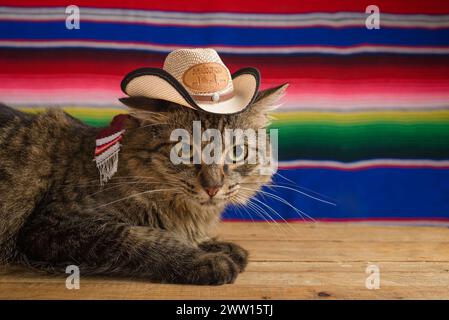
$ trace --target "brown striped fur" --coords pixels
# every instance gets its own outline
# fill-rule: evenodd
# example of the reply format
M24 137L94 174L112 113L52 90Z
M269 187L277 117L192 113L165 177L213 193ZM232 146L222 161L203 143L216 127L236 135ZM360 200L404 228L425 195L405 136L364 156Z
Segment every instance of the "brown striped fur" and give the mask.
M130 99L122 101L132 108L122 146L117 174L103 187L99 187L98 172L92 159L96 135L99 129L88 126L59 110L52 110L32 116L0 105L0 259L2 263L20 262L58 272L64 271L66 266L72 264L78 265L82 274L90 273L140 277L155 281L178 283L205 284L231 283L246 266L248 252L237 245L212 238L213 230L225 206L231 203L243 203L255 193L238 190L241 184L257 190L271 178L252 174L257 165L242 165L238 167L222 165L173 165L169 159L171 145L167 139L174 128L191 129L192 120L200 120L203 128L264 128L268 123L267 113L285 90L285 86L259 93L257 101L241 114L225 116L206 114L164 102ZM204 190L205 185L221 182L221 193L210 199Z

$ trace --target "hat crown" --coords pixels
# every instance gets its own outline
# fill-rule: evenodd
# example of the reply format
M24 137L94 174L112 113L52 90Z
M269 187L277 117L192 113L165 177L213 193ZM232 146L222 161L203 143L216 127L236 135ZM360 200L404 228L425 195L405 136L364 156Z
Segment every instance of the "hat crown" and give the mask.
M163 69L169 73L181 83L190 94L199 95L224 94L233 91L233 84L230 72L214 49L206 48L197 48L195 49L178 49L168 54L164 63Z

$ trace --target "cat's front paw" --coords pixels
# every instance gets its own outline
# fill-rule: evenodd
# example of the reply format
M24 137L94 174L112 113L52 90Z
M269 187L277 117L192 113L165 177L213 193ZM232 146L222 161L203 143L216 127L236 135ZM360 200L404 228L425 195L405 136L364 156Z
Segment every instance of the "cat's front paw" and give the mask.
M236 244L230 242L214 241L208 241L200 244L199 247L203 250L209 252L221 252L229 256L238 267L240 272L244 271L246 267L248 262L248 258L249 254L247 250Z
M188 282L192 284L211 285L220 285L234 282L239 272L239 268L228 255L221 253L206 253L201 255L193 261L193 264L188 276Z

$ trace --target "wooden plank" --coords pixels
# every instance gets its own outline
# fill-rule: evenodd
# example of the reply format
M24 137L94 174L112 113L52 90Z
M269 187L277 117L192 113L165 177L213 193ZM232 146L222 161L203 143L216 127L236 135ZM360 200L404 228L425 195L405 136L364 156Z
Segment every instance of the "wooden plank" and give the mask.
M315 273L326 272L337 272L348 273L361 272L365 271L368 265L373 264L368 262L298 262L290 261L286 262L266 261L261 262L257 261L251 261L247 268L247 271L260 272L269 272L276 271L281 273L296 272L302 272L307 273L311 272ZM376 264L380 269L383 272L409 273L409 274L426 272L441 273L449 273L449 262L402 262L376 262Z
M372 242L347 242L331 241L309 241L304 243L300 241L278 241L274 243L270 241L262 241L240 240L235 242L250 251L253 261L313 261L317 262L328 261L364 261L368 262L393 261L432 261L449 262L449 242L404 242L400 243L396 242L384 242L380 243Z
M371 290L361 287L330 285L323 284L319 285L300 286L290 285L265 286L226 285L218 287L209 287L166 285L144 283L134 284L130 282L122 283L111 282L101 283L84 282L79 290L67 290L63 286L57 287L50 283L31 283L26 285L26 289L21 289L15 284L2 284L0 298L5 299L180 299L184 300L193 299L448 299L448 287L388 287L382 286L377 290Z
M382 226L374 226L365 224L345 223L277 223L279 224L257 222L253 223L229 222L225 222L220 225L219 234L220 236L229 240L259 240L284 241L287 239L290 241L317 241L322 240L326 241L330 240L346 242L358 241L381 242L420 242L424 241L429 242L440 242L445 239L449 240L449 228L439 227Z
M294 235L287 234L288 240L272 240L273 236L272 225L260 223L225 223L220 226L221 237L227 240L234 239L250 251L250 262L246 271L240 275L235 284L216 287L212 286L186 286L150 283L146 281L100 277L83 277L81 272L81 290L66 290L64 276L51 276L12 266L0 268L0 299L7 299L272 299L449 299L449 240L447 228L425 227L386 227L343 224L294 224ZM368 275L365 271L368 264L376 264L380 270L381 287L377 290L370 290L365 287L365 282Z
M319 285L363 287L367 276L365 271L368 264L357 263L353 264L319 263L293 263L289 262L273 263L266 263L250 262L248 270L237 279L236 286L277 286L281 285L294 286L308 286ZM433 269L427 267L425 263L409 263L403 262L398 269L393 263L384 263L378 264L381 274L383 287L399 286L430 287L449 287L449 264L433 264ZM38 275L18 269L15 273L2 275L0 282L0 287L6 284L19 283L27 285L34 283L49 283L64 288L66 277ZM88 277L84 279L88 284L100 285L106 282L110 284L121 284L129 281L102 277ZM147 282L134 280L129 283L137 286Z
M252 258L246 269L247 272L271 272L275 271L284 273L293 272L342 272L351 273L364 271L371 262L349 262L345 261L339 262L319 262L273 261L254 261ZM435 273L449 273L449 262L402 262L377 262L376 264L383 272L412 273L432 272ZM14 282L22 281L27 282L40 280L44 281L52 281L53 278L56 283L60 281L57 276L49 275L45 273L38 273L24 267L16 266L10 266L8 267L0 267L0 282L16 281Z

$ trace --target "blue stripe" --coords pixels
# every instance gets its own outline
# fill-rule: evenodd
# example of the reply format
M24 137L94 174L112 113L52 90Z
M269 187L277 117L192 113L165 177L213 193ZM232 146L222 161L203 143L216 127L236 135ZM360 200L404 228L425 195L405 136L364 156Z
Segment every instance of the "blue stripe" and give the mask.
M295 29L279 28L268 29L260 28L210 27L186 27L107 23L81 22L81 28L77 30L67 30L64 22L22 22L0 21L0 39L58 40L96 40L152 43L166 45L174 44L195 46L212 45L259 46L319 45L338 46L347 46L364 44L385 45L430 46L449 46L449 29L415 29L383 28L379 30L368 30L363 27L357 28L299 28Z
M270 189L264 188L263 191L272 192L316 219L331 218L335 219L368 218L449 218L449 170L384 168L382 169L370 169L358 171L344 171L325 169L292 169L279 171L283 176L294 181L300 186L308 188L326 196L338 204L336 207L322 203L286 189L280 189L276 192L276 187ZM255 197L270 206L285 219L298 218L298 214L288 206L262 195ZM251 211L251 217L241 209L229 208L225 213L224 218L242 218L243 213L246 219L262 220L262 218ZM274 179L274 184L286 185L287 181L276 175ZM274 218L281 219L265 208Z

